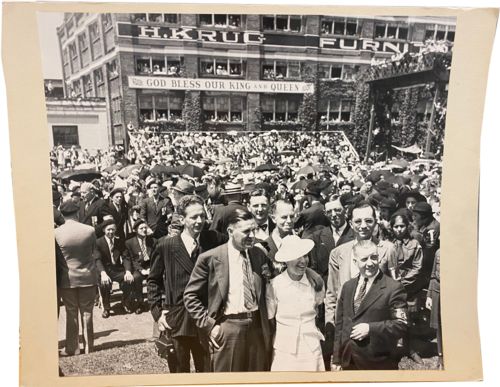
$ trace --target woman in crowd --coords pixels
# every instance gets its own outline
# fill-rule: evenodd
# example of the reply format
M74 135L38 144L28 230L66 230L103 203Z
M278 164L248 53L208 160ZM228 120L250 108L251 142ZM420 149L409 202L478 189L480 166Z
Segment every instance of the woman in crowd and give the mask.
M269 319L275 318L276 330L273 346L274 350L271 371L325 371L320 343L320 341L325 339L315 324L318 306L323 302L325 289L323 285L320 291L315 291L315 284L309 280L306 271L309 259L307 255L312 249L314 245L313 240L301 239L293 234L283 238L282 244L275 257L278 262L287 262L287 269L283 273L276 277L269 283L266 296Z

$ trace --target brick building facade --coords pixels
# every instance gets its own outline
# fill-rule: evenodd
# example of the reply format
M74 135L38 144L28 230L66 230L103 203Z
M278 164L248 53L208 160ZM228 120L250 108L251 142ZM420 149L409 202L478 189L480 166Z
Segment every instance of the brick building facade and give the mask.
M149 126L163 130L245 130L296 129L304 127L301 116L306 108L306 95L313 96L315 122L305 129L344 129L349 136L355 103L354 82L357 73L376 59L389 58L397 52L418 52L427 39L454 41L455 19L437 18L388 17L371 18L306 15L176 14L75 14L65 14L65 21L57 30L62 59L64 90L66 97L105 97L110 144L127 144L127 127ZM424 101L419 108L422 116L427 114L428 102Z

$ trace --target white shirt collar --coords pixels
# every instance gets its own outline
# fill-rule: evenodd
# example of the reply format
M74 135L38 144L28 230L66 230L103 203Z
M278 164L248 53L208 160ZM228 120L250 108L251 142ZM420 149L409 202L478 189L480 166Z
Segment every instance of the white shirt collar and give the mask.
M292 285L296 283L299 283L306 286L310 286L309 280L307 278L306 274L303 275L300 280L296 281L291 278L287 270L285 270L284 275L286 276L288 285Z
M195 239L191 237L188 233L183 231L181 234L181 239L183 242L187 250L191 253L195 245ZM197 244L200 244L198 243L200 242L196 241Z
M338 234L338 235L342 235L347 226L347 222L343 222L345 223L338 229L338 232L332 224L332 231Z
M234 247L232 243L232 242L231 238L228 243L228 256L229 260L237 260L243 252L241 252Z

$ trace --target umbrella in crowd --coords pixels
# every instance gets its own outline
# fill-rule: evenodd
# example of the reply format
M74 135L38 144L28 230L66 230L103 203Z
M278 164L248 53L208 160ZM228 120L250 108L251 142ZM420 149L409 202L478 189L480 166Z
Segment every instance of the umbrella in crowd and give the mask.
M291 187L292 190L305 190L307 186L312 180L308 179L302 179L294 183L293 184Z
M255 168L255 172L276 171L280 170L279 169L279 167L272 164L267 163L258 166Z
M69 170L63 171L59 173L56 177L62 180L86 181L90 181L94 179L102 177L101 173L95 170L95 169L87 169Z
M103 172L110 173L111 173L121 168L120 167L120 166L116 164L112 165L104 169Z
M178 174L179 172L175 167L171 166L166 166L162 164L156 164L155 167L154 165L150 171L150 172L154 174Z
M320 170L316 167L311 165L307 165L298 170L297 175L306 175L313 174L319 171Z
M203 170L198 166L190 164L186 164L186 165L179 166L177 169L180 175L187 175L194 178L200 178L205 174Z

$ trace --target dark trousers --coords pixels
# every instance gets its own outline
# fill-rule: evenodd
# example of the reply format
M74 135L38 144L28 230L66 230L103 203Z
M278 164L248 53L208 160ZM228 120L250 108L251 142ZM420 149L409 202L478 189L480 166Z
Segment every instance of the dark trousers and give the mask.
M269 366L268 355L266 352L258 314L252 318L244 319L223 319L220 325L223 336L221 340L219 349L211 348L211 371L216 372L236 372L259 371L269 371Z
M172 337L178 363L177 369L177 373L190 373L190 355L192 354L196 373L197 372L209 372L209 357L207 352L202 346L198 337L182 336L175 337Z
M108 268L106 271L107 275L111 278L112 282L117 282L119 285L123 293L123 302L125 306L130 307L142 294L142 275L138 272L133 273L134 280L131 284L124 281L125 270L122 266L121 268ZM112 283L104 285L103 286L99 278L99 288L102 299L103 307L106 311L110 309L110 302Z

